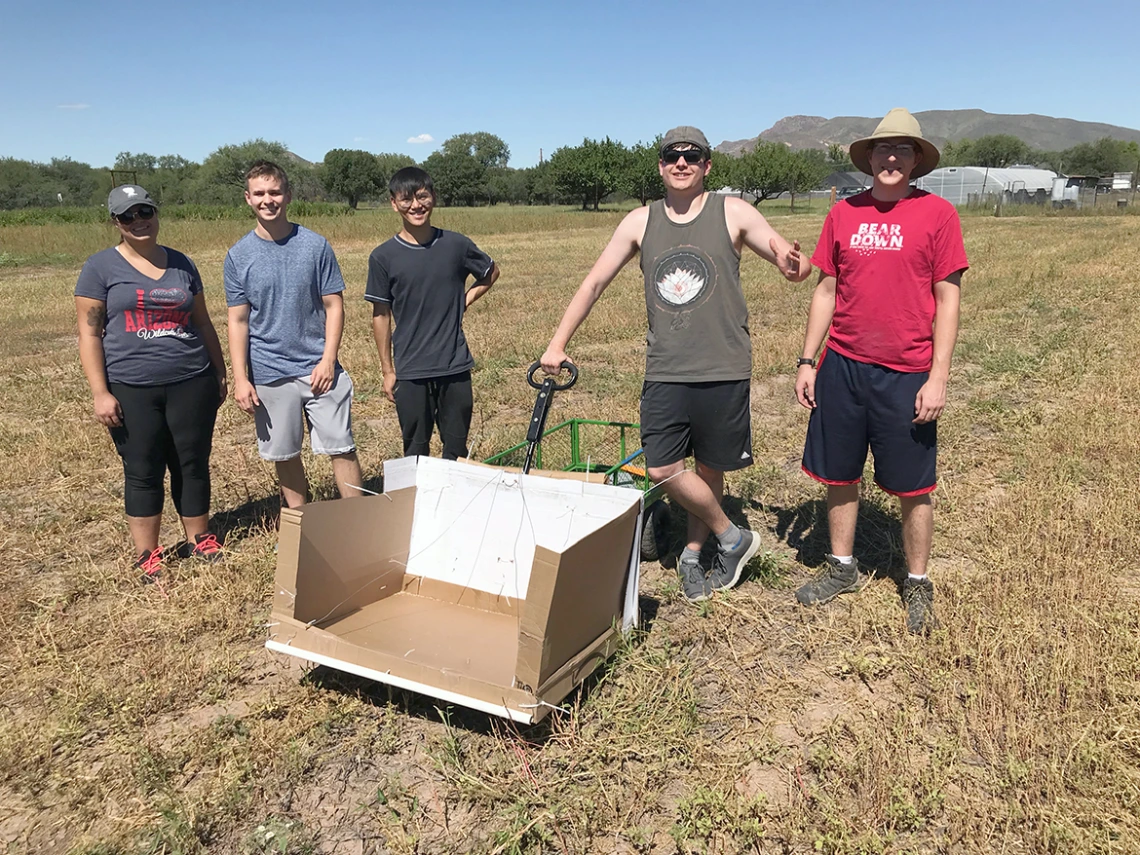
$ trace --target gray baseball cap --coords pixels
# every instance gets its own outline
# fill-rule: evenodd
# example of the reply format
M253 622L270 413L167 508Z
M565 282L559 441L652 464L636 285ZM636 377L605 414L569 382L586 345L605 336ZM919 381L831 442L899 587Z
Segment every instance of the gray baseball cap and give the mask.
M667 149L673 146L686 143L699 148L707 155L712 152L706 137L698 128L691 126L679 126L668 131L664 136L659 147L659 154L663 156Z
M138 185L126 184L113 188L108 197L107 205L109 213L114 217L124 213L133 206L143 204L158 208L158 206L145 189Z

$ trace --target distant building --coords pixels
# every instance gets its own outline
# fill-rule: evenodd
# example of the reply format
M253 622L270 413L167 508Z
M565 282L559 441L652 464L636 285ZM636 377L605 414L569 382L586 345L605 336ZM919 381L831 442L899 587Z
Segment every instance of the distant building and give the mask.
M946 199L955 205L964 205L973 202L982 202L990 198L1002 197L1003 202L1045 204L1052 197L1054 180L1058 176L1054 171L1025 166L1015 166L1004 168L993 168L972 166L941 167L913 182L915 186Z

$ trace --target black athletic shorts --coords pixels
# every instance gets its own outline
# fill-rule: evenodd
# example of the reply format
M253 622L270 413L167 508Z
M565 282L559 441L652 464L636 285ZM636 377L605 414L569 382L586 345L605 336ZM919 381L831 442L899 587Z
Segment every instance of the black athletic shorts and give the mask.
M694 383L644 381L640 407L641 437L648 467L658 468L681 461L691 455L704 465L719 471L730 471L744 468L752 464L750 397L750 380Z
M802 468L812 478L830 485L856 484L861 480L869 446L874 458L875 482L886 492L901 496L914 496L932 492L936 486L936 423L914 424L916 395L928 378L928 372L908 373L850 359L827 349L820 361L815 384L816 407L810 416Z

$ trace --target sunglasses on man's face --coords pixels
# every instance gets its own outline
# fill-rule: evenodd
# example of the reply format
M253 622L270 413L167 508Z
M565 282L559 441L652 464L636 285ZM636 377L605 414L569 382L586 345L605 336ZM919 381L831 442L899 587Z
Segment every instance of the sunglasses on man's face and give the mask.
M670 150L665 152L662 159L667 165L676 165L680 160L684 159L688 165L696 165L700 163L704 160L704 155L702 151L698 149L690 149L686 150Z
M140 206L137 210L125 212L116 216L117 222L128 225L134 222L136 218L140 218L144 220L150 220L155 216L156 208L149 206Z

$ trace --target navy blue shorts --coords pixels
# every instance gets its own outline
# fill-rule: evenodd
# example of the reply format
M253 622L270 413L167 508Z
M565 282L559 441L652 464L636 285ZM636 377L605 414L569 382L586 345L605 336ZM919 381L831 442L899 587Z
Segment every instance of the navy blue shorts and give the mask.
M916 395L928 378L928 372L908 373L850 359L828 349L820 362L815 385L816 408L811 412L803 460L803 469L812 478L830 485L850 485L861 481L868 448L874 456L875 481L885 492L904 497L930 493L936 488L936 422L914 424Z
M641 438L648 467L657 468L681 461L691 455L702 464L718 471L733 471L752 465L750 394L750 379L732 381L692 383L644 381L640 407Z

